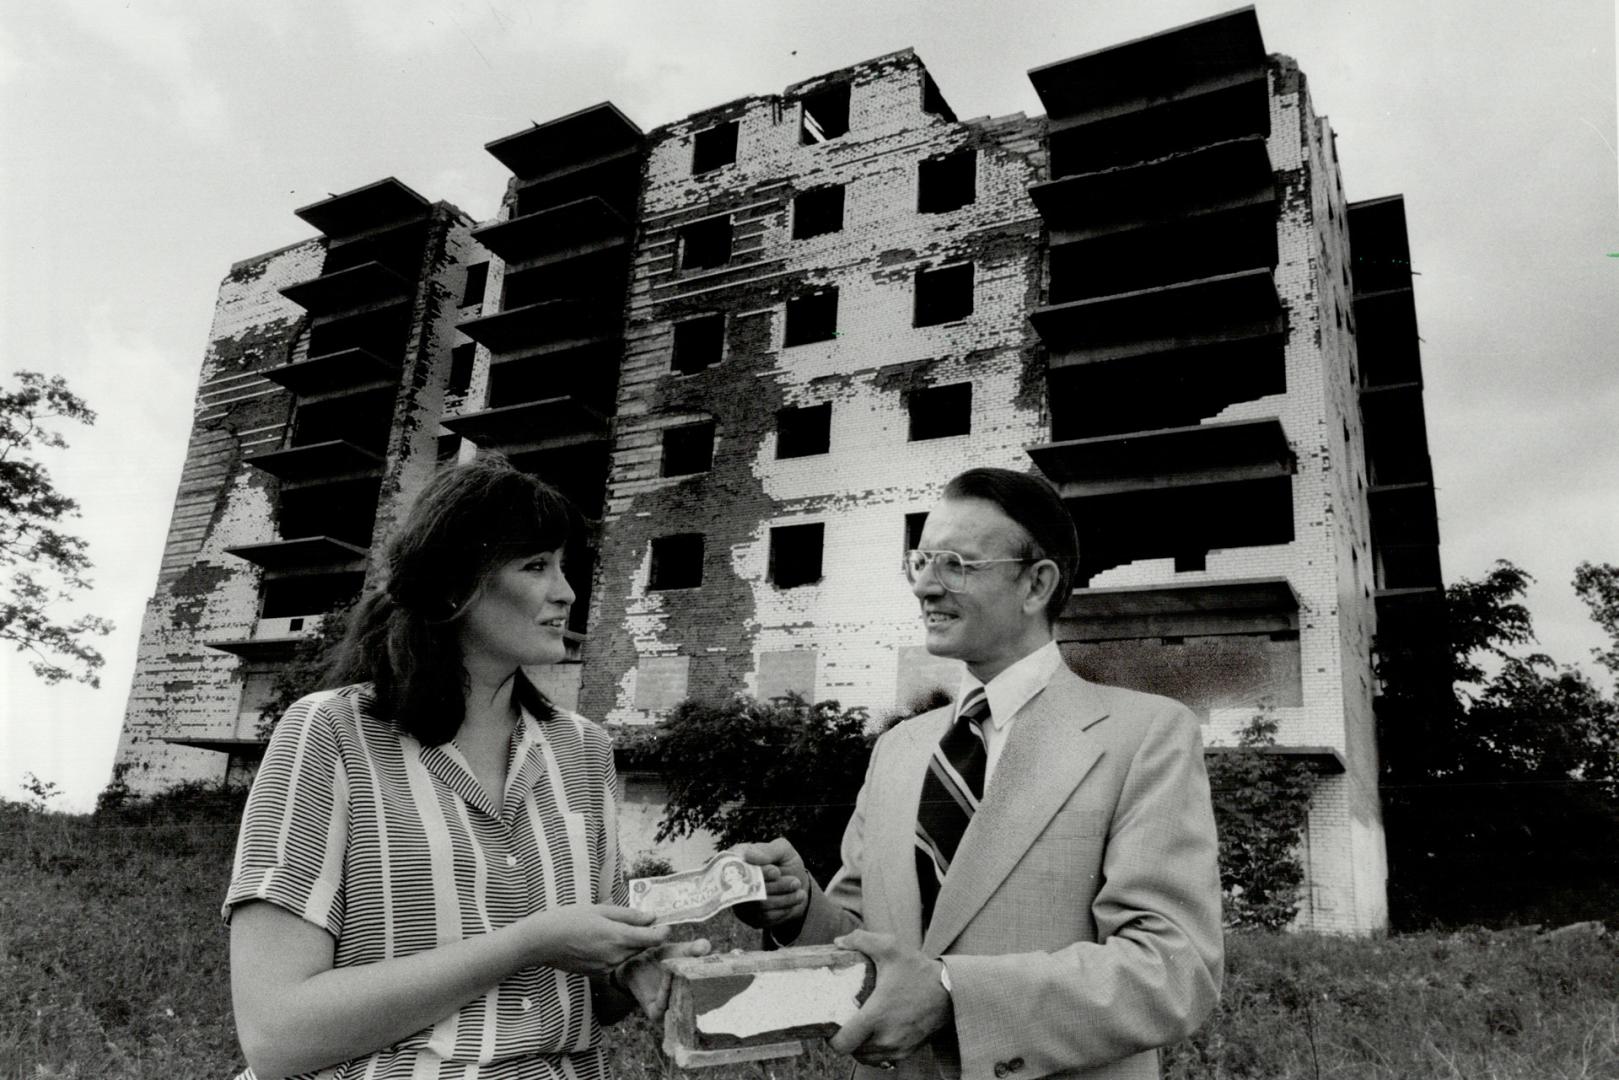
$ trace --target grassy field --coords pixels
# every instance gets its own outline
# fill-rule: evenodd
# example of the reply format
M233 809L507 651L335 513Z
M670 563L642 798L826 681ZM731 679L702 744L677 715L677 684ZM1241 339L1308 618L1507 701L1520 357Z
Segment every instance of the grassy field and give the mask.
M235 829L158 812L107 822L0 809L0 1080L109 1077L167 1080L231 1076L242 1064L230 1020L225 935L217 910L229 870ZM1523 1080L1619 1079L1619 935L1468 931L1355 941L1304 936L1233 936L1229 941L1226 991L1219 1012L1198 1036L1165 1051L1164 1075L1171 1078L1493 1078ZM704 1080L795 1080L847 1076L847 1065L816 1044L805 1058L707 1071ZM617 1076L630 1080L675 1075L658 1051L659 1036L645 1022L631 1022L611 1034ZM704 929L721 944L748 944L737 924L724 915Z

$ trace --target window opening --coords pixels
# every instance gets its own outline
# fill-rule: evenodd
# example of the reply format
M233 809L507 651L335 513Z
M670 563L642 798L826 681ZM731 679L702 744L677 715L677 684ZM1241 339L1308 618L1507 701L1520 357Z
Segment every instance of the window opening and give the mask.
M260 618L268 619L323 614L340 604L350 601L357 595L363 582L363 574L355 573L335 573L267 580L262 587Z
M680 228L678 232L681 270L692 270L708 269L722 266L729 262L732 252L732 225L728 214L688 224Z
M337 440L346 441L380 454L387 446L391 429L395 399L395 388L365 391L323 401L299 401L294 416L293 433L290 446L297 447Z
M772 583L783 589L816 583L822 579L822 558L824 542L824 523L774 527L770 531L769 576Z
M941 157L926 159L919 163L918 176L918 211L924 213L942 213L952 211L976 201L976 151L968 148Z
M803 97L801 105L800 141L802 145L811 145L828 141L846 134L849 130L850 88L849 83L840 83Z
M958 383L910 391L907 397L909 416L909 440L916 441L967 434L970 432L972 390L972 383Z
M698 132L693 139L693 154L692 175L702 174L735 162L737 153L739 122L732 121Z
M476 346L472 342L452 347L451 356L451 366L446 393L453 398L464 397L470 389L473 374Z
M688 475L706 472L711 470L715 429L713 420L663 429L661 475L665 477Z
M674 324L671 366L673 370L682 374L693 374L717 363L722 359L725 318L723 313L714 313L680 321Z
M648 589L653 590L667 590L698 587L701 583L704 541L703 534L677 534L653 539L651 543L651 563Z
M362 547L369 547L374 529L379 483L374 477L289 488L281 492L277 508L277 535L284 540L326 536Z
M787 300L784 338L784 346L793 346L832 339L837 336L837 314L838 292L836 288L829 288Z
M777 459L793 458L827 453L829 449L831 402L818 405L783 409L777 412Z
M489 264L485 261L468 266L463 294L461 301L461 306L482 304L486 286Z
M903 550L907 552L920 548L922 532L928 516L927 510L905 514L905 541Z
M915 280L913 325L918 327L936 325L966 318L973 313L973 263L963 263L930 270L918 270Z
M793 200L793 216L792 239L803 239L843 230L844 219L845 189L843 184L809 189L798 194Z

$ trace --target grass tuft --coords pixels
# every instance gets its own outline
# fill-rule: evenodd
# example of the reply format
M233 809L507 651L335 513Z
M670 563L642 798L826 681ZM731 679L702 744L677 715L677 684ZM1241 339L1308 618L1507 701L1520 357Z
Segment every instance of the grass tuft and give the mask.
M0 1080L124 1077L140 1080L228 1076L243 1065L230 1017L226 932L217 915L229 873L239 802L195 792L195 798L82 818L0 807L0 987ZM1236 934L1229 937L1226 990L1218 1012L1199 1034L1163 1052L1165 1080L1297 1077L1343 1080L1612 1080L1619 1075L1619 935L1596 931L1543 935L1527 930L1419 934L1359 940L1302 935ZM664 1080L681 1074L661 1057L661 1031L634 1019L609 1031L610 1055L619 1080ZM842 1080L849 1066L817 1041L805 1057L704 1071L703 1080ZM681 936L707 935L718 948L753 948L758 937L724 913L704 926L681 928Z

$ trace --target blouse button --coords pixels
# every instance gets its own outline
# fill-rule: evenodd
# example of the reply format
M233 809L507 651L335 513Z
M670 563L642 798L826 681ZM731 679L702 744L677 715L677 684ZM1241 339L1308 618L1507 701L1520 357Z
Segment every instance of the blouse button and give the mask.
M531 1011L534 1007L532 999L528 997L521 998L521 1005L522 1011L526 1012Z
M514 854L508 854L506 857L506 865L510 868L516 867L518 860Z

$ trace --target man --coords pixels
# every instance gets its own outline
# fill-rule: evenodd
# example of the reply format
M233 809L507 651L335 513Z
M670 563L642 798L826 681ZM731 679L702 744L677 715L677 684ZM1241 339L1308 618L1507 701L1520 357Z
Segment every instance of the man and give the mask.
M1003 469L973 469L951 480L905 564L932 654L962 659L967 667L955 703L899 724L878 740L842 844L842 867L823 893L785 839L737 849L766 871L768 898L736 910L780 944L838 943L873 957L878 975L870 998L831 1042L860 1061L864 1080L907 1078L1157 1077L1157 1048L1194 1032L1217 1002L1223 963L1215 831L1196 718L1184 706L1160 697L1087 683L1068 671L1052 635L1079 561L1074 526L1055 491L1041 479Z

